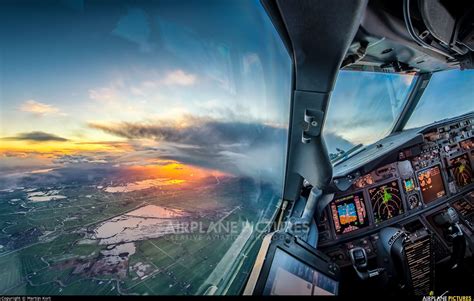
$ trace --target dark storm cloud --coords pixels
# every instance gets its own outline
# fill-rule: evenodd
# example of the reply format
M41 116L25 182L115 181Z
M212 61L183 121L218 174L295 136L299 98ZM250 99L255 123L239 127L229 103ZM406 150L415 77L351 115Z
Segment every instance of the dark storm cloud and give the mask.
M2 140L7 140L26 141L41 142L56 141L65 142L63 141L68 141L68 139L52 134L44 132L38 131L33 131L35 132L22 133L18 134L15 136L2 138Z
M270 179L278 183L281 179L286 150L287 129L255 122L246 122L226 121L187 116L185 126L160 120L150 123L129 123L125 122L112 124L88 124L92 128L97 129L116 136L133 140L138 139L153 139L159 142L152 150L148 146L140 149L136 146L135 151L141 151L141 156L154 157L161 159L175 160L185 163L240 175Z
M270 139L284 130L279 128L259 123L230 122L188 117L186 122L188 126L180 127L179 125L158 121L152 124L144 123L130 123L126 122L114 124L103 124L89 123L90 127L119 137L131 139L141 139L145 138L154 140L193 146L201 146L210 147L213 145L230 145L246 143L259 143L261 139Z

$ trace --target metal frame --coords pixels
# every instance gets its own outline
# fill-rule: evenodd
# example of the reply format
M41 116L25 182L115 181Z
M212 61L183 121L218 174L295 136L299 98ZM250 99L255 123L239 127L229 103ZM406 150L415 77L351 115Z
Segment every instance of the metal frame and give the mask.
M342 0L261 0L262 5L266 11L280 36L292 60L292 76L290 104L290 115L288 135L283 195L283 199L290 201L298 200L303 181L306 180L313 186L324 191L329 191L332 178L332 165L330 161L322 133L332 90L342 62L355 36L367 5L367 0L361 0L349 2ZM406 103L392 129L391 133L402 131L423 93L431 77L431 73L423 73L418 76Z
M294 202L299 196L301 187L304 178L312 185L322 190L329 187L332 177L332 165L329 159L322 132L329 100L340 66L357 31L367 4L367 0L348 1L344 0L261 0L263 6L269 15L293 60L293 75L289 132L288 136L287 157L283 198Z
M413 112L422 96L430 81L433 73L421 73L417 78L413 88L409 95L406 97L408 98L402 110L392 128L391 134L397 132L402 131L410 118Z

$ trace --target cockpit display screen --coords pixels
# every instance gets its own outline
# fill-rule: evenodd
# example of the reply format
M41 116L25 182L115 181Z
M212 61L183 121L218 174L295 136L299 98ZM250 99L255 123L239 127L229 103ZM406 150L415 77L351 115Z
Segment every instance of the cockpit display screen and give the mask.
M364 201L363 192L359 192L334 200L330 205L332 217L334 222L335 231L337 235L350 232L364 227L368 226L369 222Z
M470 164L469 158L467 154L464 154L459 156L452 159L448 160L449 170L451 170L452 175L456 183L459 187L463 187L472 183L473 179L473 173Z
M338 291L338 282L299 260L288 253L277 247L272 263L266 283L263 291L263 295L306 295L310 296L319 295L336 295Z
M446 195L446 193L443 182L439 165L438 165L422 171L417 174L420 187L425 205L437 199Z
M402 199L401 197L399 185L397 179L388 183L369 189L369 194L372 206L374 217L376 223L382 222L399 215L404 212Z

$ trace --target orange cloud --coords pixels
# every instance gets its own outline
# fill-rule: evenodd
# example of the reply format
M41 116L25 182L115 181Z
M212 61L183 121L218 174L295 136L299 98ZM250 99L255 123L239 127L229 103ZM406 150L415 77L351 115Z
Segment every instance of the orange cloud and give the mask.
M21 140L12 141L4 140L0 145L0 154L11 154L35 153L53 157L67 154L90 153L100 152L119 153L123 153L133 150L132 146L126 143L106 142L89 142L57 141L51 141L40 143L34 143L29 141Z
M138 165L128 166L127 170L139 172L145 175L150 178L166 178L170 179L184 181L189 182L198 181L210 177L224 177L230 175L223 172L215 170L181 163L177 161L171 160L155 160L155 164L145 165Z
M26 112L34 114L39 116L43 116L49 114L55 114L60 113L60 110L52 105L47 104L36 101L32 99L25 101L20 107L21 112Z

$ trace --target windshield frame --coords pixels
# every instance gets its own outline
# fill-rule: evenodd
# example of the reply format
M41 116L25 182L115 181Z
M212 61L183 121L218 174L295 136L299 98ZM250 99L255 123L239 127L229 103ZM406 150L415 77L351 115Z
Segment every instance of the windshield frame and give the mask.
M407 100L404 107L401 112L399 116L393 126L391 133L392 134L396 132L403 131L407 123L411 117L418 104L424 93L426 88L427 88L432 77L433 73L423 73L418 75L414 82L412 91L407 95Z

